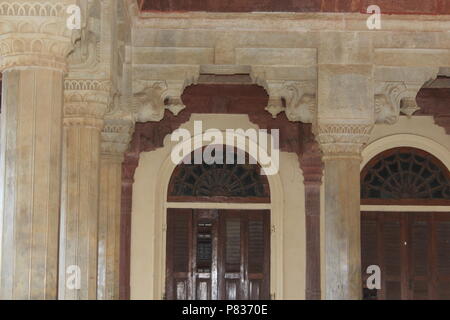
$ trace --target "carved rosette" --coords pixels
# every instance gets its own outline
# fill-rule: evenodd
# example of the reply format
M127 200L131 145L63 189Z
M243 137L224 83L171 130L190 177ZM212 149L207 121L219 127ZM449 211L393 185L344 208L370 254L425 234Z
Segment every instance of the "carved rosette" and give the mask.
M46 1L0 1L0 70L6 70L15 68L34 67L38 67L57 70L63 72L67 71L67 64L66 57L73 48L72 37L72 31L66 27L67 16L66 9L69 4L76 3L76 0L66 0L50 2Z
M131 140L134 129L134 125L133 121L120 119L106 119L104 127L101 133L101 149L102 157L108 157L122 162L124 154L128 147Z
M64 126L78 126L89 127L101 130L103 127L104 121L103 119L110 103L111 82L107 80L66 80L64 84L65 89L64 98Z
M373 124L346 124L344 123L340 124L336 123L337 124L317 124L314 128L314 133L322 151L324 161L328 158L354 158L361 159L361 152L363 148L369 140L371 132L373 128Z

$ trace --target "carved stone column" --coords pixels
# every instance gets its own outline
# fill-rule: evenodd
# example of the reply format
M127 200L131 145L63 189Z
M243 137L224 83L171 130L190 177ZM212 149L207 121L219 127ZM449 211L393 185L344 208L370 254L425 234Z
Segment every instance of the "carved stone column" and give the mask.
M361 150L368 140L375 121L373 45L370 37L363 33L351 32L346 33L328 32L321 35L318 63L318 99L317 118L314 123L314 132L323 154L324 172L324 241L325 253L324 258L325 270L324 279L325 287L324 298L333 300L340 299L362 299L360 236L360 172Z
M99 218L98 253L98 289L97 298L103 300L119 300L120 234L121 200L122 178L122 163L124 159L124 155L129 143L134 122L125 120L107 120L102 133L101 155L100 162L100 195Z
M66 70L66 58L72 47L71 38L71 31L66 28L66 6L70 1L0 1L0 70L3 74L2 116L0 150L0 210L2 234L0 299L57 299L58 236L60 199L62 116L63 108L63 77Z
M88 80L67 80L65 86L64 129L63 152L62 187L60 238L59 291L59 299L97 299L97 257L98 229L99 188L100 148L100 134L103 127L103 117L108 105L110 85L108 81Z
M326 268L325 275L326 290L325 299L361 299L362 293L361 277L360 226L360 166L361 158L360 153L363 145L368 141L372 126L360 124L324 124L317 127L316 136L323 152L325 191L325 264Z

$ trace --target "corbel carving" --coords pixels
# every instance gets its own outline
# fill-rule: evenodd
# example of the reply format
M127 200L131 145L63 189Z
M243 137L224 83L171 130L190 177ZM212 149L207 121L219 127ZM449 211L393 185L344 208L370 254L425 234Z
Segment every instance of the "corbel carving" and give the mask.
M397 122L400 115L400 113L411 116L420 109L417 105L415 98L420 88L420 86L416 84L409 84L402 82L378 82L375 90L375 119L376 123L382 123L393 124Z
M295 122L299 121L305 123L312 123L313 121L317 104L316 99L316 86L314 81L289 81L267 80L253 72L251 75L253 82L264 87L269 96L268 106L264 109L271 114L273 118L277 117L279 113L284 112L289 120Z
M185 107L181 98L182 93L187 86L197 83L198 75L197 76L193 76L183 81L179 80L155 81L147 81L141 80L134 84L134 91L136 92L133 96L132 111L135 115L136 122L159 121L164 118L164 112L166 109L172 112L176 117Z

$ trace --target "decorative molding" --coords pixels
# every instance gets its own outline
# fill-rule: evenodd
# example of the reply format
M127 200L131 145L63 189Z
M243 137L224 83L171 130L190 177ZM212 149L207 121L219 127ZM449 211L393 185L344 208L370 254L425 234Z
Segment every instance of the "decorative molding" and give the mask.
M66 21L67 17L66 10L67 5L76 2L66 0L56 3L33 1L29 2L9 1L0 2L0 55L2 58L0 61L0 70L22 67L40 67L53 69L65 72L67 69L67 57L73 47L73 32L66 27Z
M32 17L60 17L66 14L65 10L68 2L63 0L53 3L46 1L4 1L0 2L0 16L9 16ZM74 3L76 1L71 1Z
M64 85L65 90L64 95L64 124L67 126L83 126L94 127L100 130L103 126L103 118L110 104L111 98L111 82L108 80L89 80L71 79L69 80L65 80Z
M366 145L369 140L371 132L373 128L373 124L345 124L347 123L324 124L318 123L313 129L317 140L323 153L323 159L341 157L345 158L354 157L361 158L360 154L364 145Z
M119 156L122 162L124 153L128 149L131 138L134 131L134 124L132 121L119 119L106 119L103 129L101 133L101 148L102 156L110 155L111 156Z

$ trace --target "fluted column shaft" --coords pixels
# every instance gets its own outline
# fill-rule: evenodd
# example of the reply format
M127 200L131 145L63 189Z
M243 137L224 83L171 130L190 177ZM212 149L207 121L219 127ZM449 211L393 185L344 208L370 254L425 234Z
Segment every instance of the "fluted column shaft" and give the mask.
M131 137L132 122L124 120L107 120L104 128L102 132L102 140L100 164L100 195L99 218L98 253L98 288L97 292L98 299L105 300L115 300L119 299L120 249L120 231L121 199L122 177L122 164L124 157L124 153Z
M354 300L362 298L360 219L360 152L364 143L368 140L372 125L336 124L334 125L319 125L317 137L323 152L325 191L325 205L324 212L325 227L324 232L325 244L325 298L333 300L349 299Z
M0 70L3 74L0 157L0 210L2 235L1 250L0 299L57 299L58 234L60 198L62 117L63 107L63 77L66 70L66 57L71 48L70 33L65 27L65 0L55 4L40 2L0 1Z
M59 299L97 299L97 266L99 194L100 152L101 140L100 136L103 125L103 116L106 110L108 101L108 92L106 86L100 82L80 80L81 87L88 90L72 90L75 80L66 81L64 116L62 186L61 209L59 280Z

